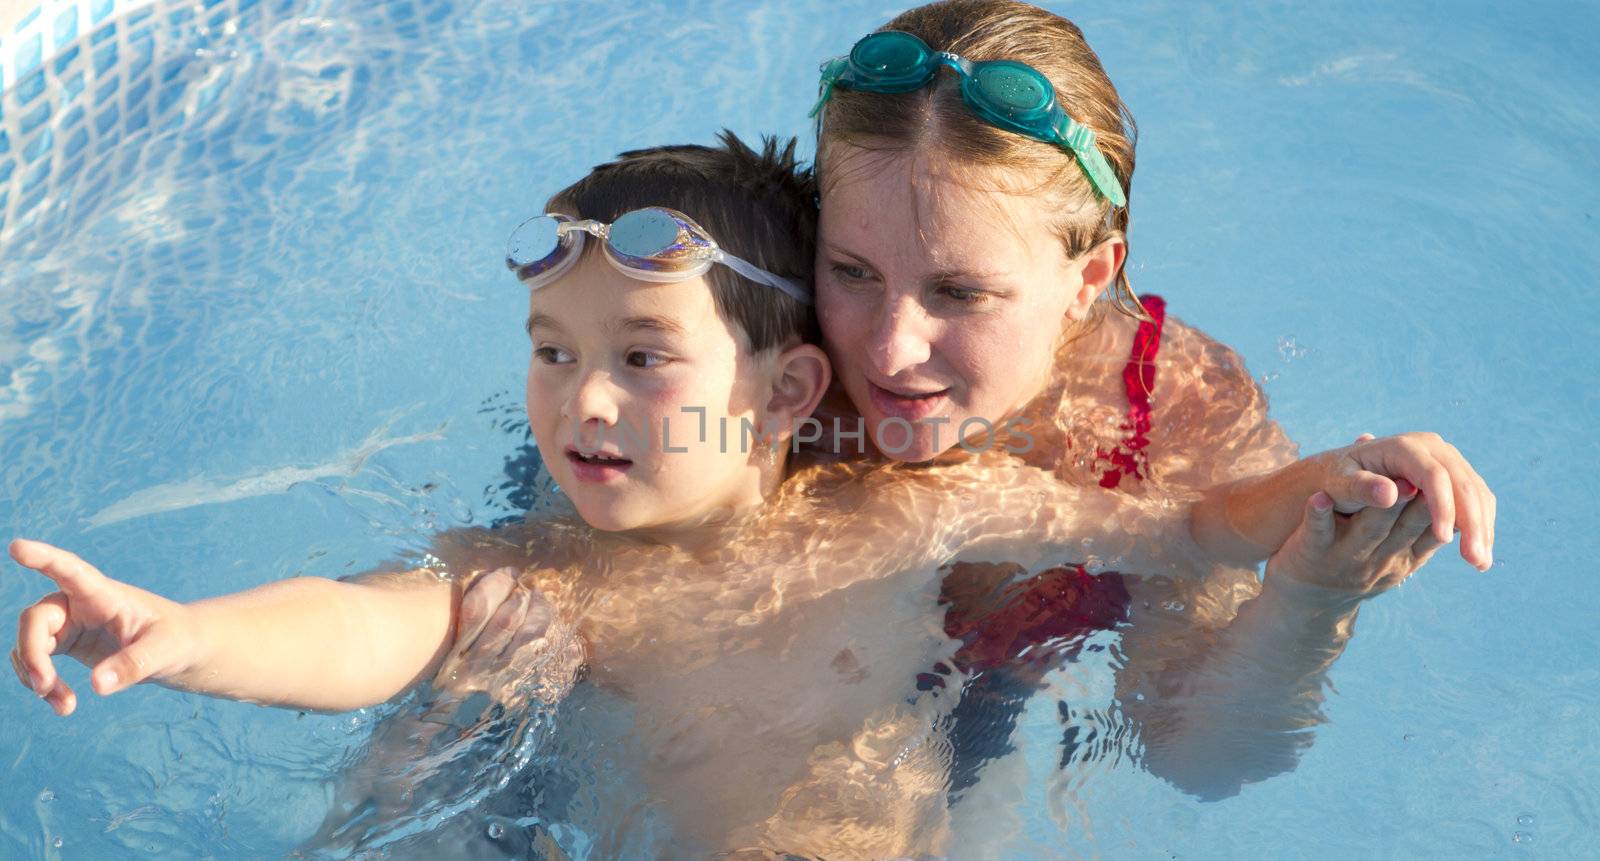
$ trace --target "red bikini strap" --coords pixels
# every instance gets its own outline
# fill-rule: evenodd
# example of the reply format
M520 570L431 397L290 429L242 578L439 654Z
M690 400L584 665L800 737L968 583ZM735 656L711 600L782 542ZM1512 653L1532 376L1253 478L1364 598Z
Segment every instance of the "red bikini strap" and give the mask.
M1153 320L1140 322L1134 339L1129 361L1123 370L1123 381L1129 405L1123 428L1129 434L1117 451L1097 453L1101 459L1109 461L1112 467L1102 477L1100 483L1103 487L1115 488L1125 474L1142 481L1147 457L1144 450L1149 445L1148 434L1151 427L1151 409L1150 397L1155 385L1156 369L1155 360L1158 354L1165 313L1165 301L1157 295L1145 295L1140 300Z

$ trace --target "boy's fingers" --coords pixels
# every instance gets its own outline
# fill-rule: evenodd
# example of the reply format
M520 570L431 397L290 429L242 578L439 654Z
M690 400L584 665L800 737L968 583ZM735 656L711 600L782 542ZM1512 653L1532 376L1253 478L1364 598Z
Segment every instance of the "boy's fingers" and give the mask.
M18 620L17 649L24 670L29 674L32 688L42 695L56 681L51 658L59 646L58 635L66 624L68 616L65 596L54 592L23 611Z
M43 699L51 706L58 716L68 716L76 709L77 697L72 688L64 681L58 678L50 690L43 695Z
M1374 557L1383 558L1402 552L1410 552L1420 536L1429 531L1430 515L1425 501L1419 497L1412 499L1404 505L1402 512L1389 533L1383 540L1374 553Z
M161 671L171 664L170 652L173 642L158 629L154 628L143 636L99 662L91 671L91 686L99 694L105 697L147 680L151 675Z
M1440 547L1444 546L1445 542L1441 542L1434 531L1428 529L1416 539L1411 548L1411 553L1418 561L1419 565L1433 555Z
M1334 500L1329 494L1319 491L1308 498L1304 511L1302 524L1308 548L1315 551L1325 551L1333 545L1336 537L1336 531L1333 512Z
M1345 539L1358 556L1369 557L1374 553L1393 530L1397 521L1407 504L1398 503L1387 508L1370 507L1360 512L1352 517Z
M33 569L55 581L63 592L71 594L81 593L103 578L103 574L75 554L42 542L16 538L9 547L12 558L23 566Z

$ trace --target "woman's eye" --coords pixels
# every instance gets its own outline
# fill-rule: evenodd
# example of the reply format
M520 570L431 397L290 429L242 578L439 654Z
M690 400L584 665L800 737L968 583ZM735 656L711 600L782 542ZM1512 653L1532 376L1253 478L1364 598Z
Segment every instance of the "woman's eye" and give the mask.
M638 350L628 352L626 359L628 364L633 367L646 369L656 367L667 362L666 358L657 354Z
M847 263L833 263L830 270L841 279L853 281L866 280L869 276L869 271L864 267L859 265Z
M571 354L557 347L547 346L535 347L533 353L534 357L543 363L552 365L563 364L570 364L573 360Z
M939 293L957 304L966 305L978 305L987 299L987 294L983 291L946 285L939 288Z

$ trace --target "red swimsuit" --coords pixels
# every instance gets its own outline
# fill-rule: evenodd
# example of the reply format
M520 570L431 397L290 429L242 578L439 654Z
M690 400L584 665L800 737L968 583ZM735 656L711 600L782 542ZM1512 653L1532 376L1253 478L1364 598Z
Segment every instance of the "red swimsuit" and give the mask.
M1112 572L1090 575L1082 564L1052 567L1006 587L997 600L961 611L946 590L940 599L949 606L944 625L947 635L964 643L953 658L958 668L969 673L995 669L1019 661L1042 670L1057 657L1068 657L1090 632L1110 629L1126 617L1130 596L1121 576ZM1110 451L1097 450L1096 458L1107 466L1098 483L1105 488L1116 488L1125 476L1139 481L1147 478L1147 449L1152 411L1150 397L1155 381L1155 367L1166 304L1159 296L1145 296L1142 301L1154 322L1140 321L1128 362L1122 374L1129 407L1122 428L1127 435L1120 447Z

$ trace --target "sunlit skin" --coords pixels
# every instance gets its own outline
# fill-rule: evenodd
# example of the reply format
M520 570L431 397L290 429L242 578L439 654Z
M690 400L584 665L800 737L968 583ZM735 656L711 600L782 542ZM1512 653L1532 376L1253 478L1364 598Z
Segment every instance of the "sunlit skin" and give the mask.
M1083 319L1126 253L1118 236L1073 259L1049 226L1052 216L1036 194L1006 192L1004 171L967 166L956 168L939 155L918 150L873 152L842 145L831 148L825 169L816 268L819 316L839 383L862 414L874 444L883 454L904 461L926 461L958 444L964 423L970 438L1019 409L1047 386L1057 346L1073 320ZM903 419L915 429L908 442L903 424L892 420Z
M529 423L546 463L585 521L597 529L663 537L756 508L781 477L781 461L763 443L741 433L744 421L757 428L790 426L788 412L770 409L775 382L796 357L803 357L808 372L826 381L825 361L817 347L806 345L754 355L743 345L743 335L717 314L710 287L702 277L667 284L646 284L628 277L591 250L564 278L531 293L528 331L533 342L526 389ZM705 435L700 415L691 408L705 409Z

